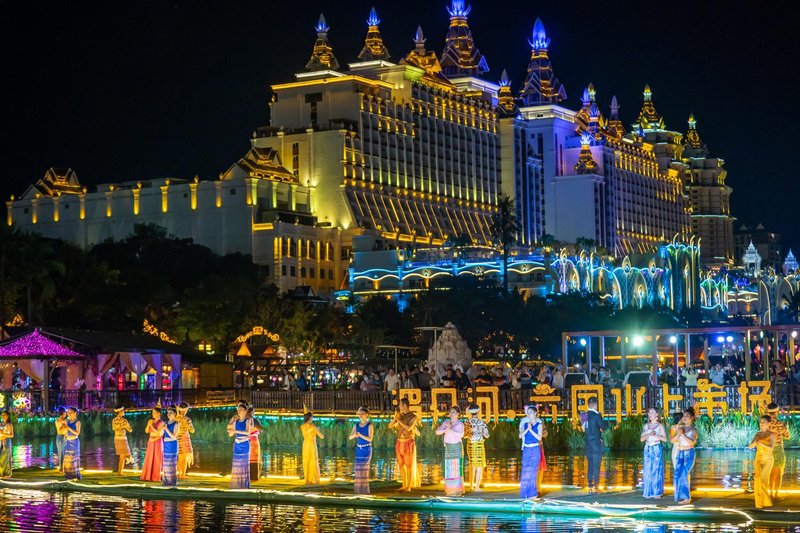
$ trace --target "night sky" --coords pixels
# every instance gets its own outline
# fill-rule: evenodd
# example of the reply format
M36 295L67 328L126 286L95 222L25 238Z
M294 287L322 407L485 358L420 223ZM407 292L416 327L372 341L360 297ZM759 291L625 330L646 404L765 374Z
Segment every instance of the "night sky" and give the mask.
M362 46L369 9L374 4L382 21L380 30L395 62L413 47L412 37L418 24L424 29L428 48L440 54L449 20L443 0L361 0L173 2L69 2L20 2L5 8L3 117L0 127L3 173L0 189L3 198L21 193L51 166L74 168L83 184L163 177L216 177L247 151L252 130L268 121L269 85L293 80L292 74L303 70L315 38L313 27L321 10L331 27L329 37L340 63L353 62ZM650 84L656 109L665 117L667 128L685 131L688 113L695 113L700 134L714 155L726 159L737 225L757 222L784 234L784 243L799 250L800 230L790 217L800 188L796 166L799 111L795 55L800 49L800 35L781 3L664 2L528 2L501 0L473 0L469 22L477 45L487 58L494 81L506 67L516 93L524 79L529 53L527 42L535 17L541 17L552 40L550 56L568 95L567 107L577 108L583 87L593 81L602 111L607 115L612 93L618 96L625 125L636 119L645 82Z

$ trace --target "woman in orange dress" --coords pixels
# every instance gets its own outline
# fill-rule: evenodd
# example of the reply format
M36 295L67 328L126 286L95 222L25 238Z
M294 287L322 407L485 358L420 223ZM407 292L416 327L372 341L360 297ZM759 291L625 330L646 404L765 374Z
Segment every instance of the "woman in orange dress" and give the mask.
M149 435L145 458L140 479L144 481L152 481L157 482L161 481L161 475L163 456L163 443L162 438L164 430L164 424L161 418L161 407L154 407L152 410L152 418L148 420L145 432Z

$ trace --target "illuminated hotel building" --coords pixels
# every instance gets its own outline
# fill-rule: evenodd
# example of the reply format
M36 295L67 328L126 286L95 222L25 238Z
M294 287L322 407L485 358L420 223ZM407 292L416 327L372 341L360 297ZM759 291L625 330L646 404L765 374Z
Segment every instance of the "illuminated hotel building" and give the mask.
M316 28L317 39L305 72L297 74L294 82L274 85L270 126L258 129L254 146L276 150L302 184L308 185L317 199L312 206L320 225L345 228L358 227L378 232L386 243L401 244L442 245L448 237L466 236L474 244L490 243L490 217L499 195L497 118L493 103L496 86L475 78L486 70L486 62L475 47L465 19L470 10L457 1L450 7L451 25L442 62L426 46L426 38L419 28L414 38L415 48L396 63L389 62L389 54L380 36L379 21L374 10L369 14L367 39L358 60L342 73L328 38L329 27L322 16Z
M481 247L492 244L491 217L503 193L514 199L520 224L519 244L532 249L548 234L565 243L589 237L618 256L654 252L660 242L693 233L702 238L703 259L724 264L731 261L731 218L722 160L709 157L692 119L685 143L682 134L667 130L646 87L643 106L630 132L624 129L615 97L607 119L599 110L594 87L585 89L580 110L565 108L566 92L556 76L548 54L550 40L538 18L530 40L531 55L521 90L515 95L505 70L496 84L485 79L489 64L476 45L468 24L470 9L463 0L449 2L450 23L441 55L429 50L421 27L415 32L413 49L392 63L374 8L368 16L366 36L355 61L343 68L328 37L330 28L322 15L315 27L316 40L304 71L289 82L273 85L269 125L255 129L249 151L217 179L156 179L82 187L74 172L51 170L18 199L8 202L8 221L25 230L72 241L85 248L109 238L121 239L131 234L136 224L157 224L176 237L189 238L219 253L248 253L282 291L306 284L322 295L344 288L353 277L349 265L352 251L371 241L376 249L436 248L453 239ZM530 269L518 274L528 280Z

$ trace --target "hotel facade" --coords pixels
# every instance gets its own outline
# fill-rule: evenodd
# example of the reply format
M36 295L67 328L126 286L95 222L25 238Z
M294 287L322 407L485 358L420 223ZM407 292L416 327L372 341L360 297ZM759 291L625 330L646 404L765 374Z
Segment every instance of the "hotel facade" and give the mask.
M309 61L294 80L272 86L269 125L255 129L249 151L215 179L169 178L83 186L74 171L51 169L20 196L7 202L9 225L89 247L108 238L121 239L132 233L136 224L157 224L176 237L190 238L218 253L247 253L283 291L303 284L324 295L349 287L352 252L367 242L371 248L405 250L441 247L453 239L479 246L492 245L491 219L503 194L514 198L520 224L519 245L534 249L547 234L567 243L588 237L618 256L656 251L658 243L693 234L700 238L703 261L715 264L733 263L732 223L723 160L710 157L691 118L687 135L667 130L646 87L641 111L629 131L623 126L616 98L612 98L608 119L600 111L593 86L585 89L580 110L565 107L566 92L555 75L548 54L550 40L538 19L529 42L531 57L521 89L515 93L504 70L496 83L488 78L489 65L476 44L468 24L471 7L461 0L449 4L450 23L441 55L431 50L421 27L414 33L413 48L394 61L381 35L380 22L374 8L368 17L362 51L345 67L338 61L325 17L320 16Z

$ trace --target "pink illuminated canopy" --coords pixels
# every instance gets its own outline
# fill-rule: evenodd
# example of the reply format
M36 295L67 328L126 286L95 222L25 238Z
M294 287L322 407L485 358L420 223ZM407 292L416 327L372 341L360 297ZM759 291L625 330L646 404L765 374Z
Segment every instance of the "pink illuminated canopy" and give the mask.
M83 358L84 356L70 349L63 345L53 341L41 334L37 329L4 345L0 346L0 359L4 358L29 359L70 358Z

